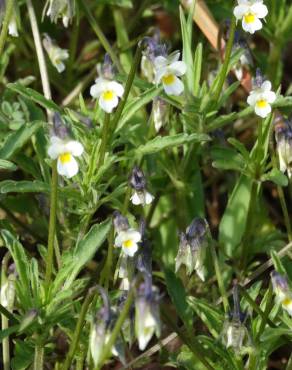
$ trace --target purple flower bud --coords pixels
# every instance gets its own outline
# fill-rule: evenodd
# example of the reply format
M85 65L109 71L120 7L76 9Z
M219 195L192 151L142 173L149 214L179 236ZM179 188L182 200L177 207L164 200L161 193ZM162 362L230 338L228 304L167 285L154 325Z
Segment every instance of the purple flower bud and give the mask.
M122 231L125 231L129 229L130 227L128 220L126 217L122 216L120 212L118 211L114 211L113 216L113 221L114 227L116 232L119 233Z
M61 116L58 112L54 112L53 119L53 135L58 137L63 140L67 138L69 135L69 131L65 124L64 123Z
M109 55L109 54L106 53L104 58L104 62L101 68L101 74L104 79L110 80L114 79L114 78L116 74L116 70Z
M256 76L253 81L253 84L255 88L260 88L262 85L264 81L264 78L262 73L260 69L258 67L256 70Z
M284 120L280 119L275 123L275 137L277 145L277 150L279 159L279 163L281 172L285 173L287 170L288 177L291 178L292 176L292 122L288 120L282 121Z

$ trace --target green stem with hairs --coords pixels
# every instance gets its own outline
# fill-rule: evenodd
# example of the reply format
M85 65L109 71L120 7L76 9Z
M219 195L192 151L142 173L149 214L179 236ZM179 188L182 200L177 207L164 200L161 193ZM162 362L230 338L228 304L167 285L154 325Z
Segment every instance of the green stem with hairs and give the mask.
M223 304L225 313L227 313L229 310L229 304L224 284L220 267L218 258L214 245L212 244L211 248L211 252L214 265L214 267L219 288L222 299Z
M110 124L110 114L106 113L105 112L105 116L102 130L101 147L100 145L99 157L97 165L98 169L99 168L104 164L104 161L106 150L108 140Z
M87 18L93 30L97 36L100 42L104 48L111 58L113 62L116 66L118 68L119 72L123 72L123 69L118 58L115 53L104 34L90 10L86 3L86 1L80 0L79 1L79 3Z
M76 326L71 344L66 358L62 370L68 370L70 367L75 353L77 348L82 328L83 328L85 317L91 303L96 293L96 287L92 287L88 292L82 305L81 309Z
M217 87L214 94L214 101L217 103L220 97L222 90L226 77L228 71L228 67L232 51L236 27L236 20L233 16L230 28L229 37L226 48L225 56L223 65L218 83Z
M109 356L112 348L117 339L118 336L120 332L122 326L127 317L134 299L135 288L136 287L132 286L129 292L129 293L122 310L119 316L113 329L110 337L109 340L105 346L103 350L102 355L100 362L96 368L96 370L100 370L102 366Z
M9 0L6 2L6 6L4 20L3 20L1 32L0 37L0 55L2 55L4 49L5 43L7 36L8 32L9 24L12 14L13 10L14 0Z
M124 108L128 98L134 79L137 69L140 64L141 59L142 55L143 44L144 43L140 42L137 47L133 62L126 82L125 89L122 100L121 100L115 113L113 119L111 123L111 132L114 132L116 128Z
M57 161L55 160L52 165L51 193L50 196L50 214L49 223L48 242L47 261L46 265L45 282L45 286L47 291L48 291L51 280L53 267L54 249L55 234L56 226L57 199L58 176L57 169Z
M42 370L43 368L44 353L44 349L43 346L37 344L35 347L34 360L33 366L33 370Z

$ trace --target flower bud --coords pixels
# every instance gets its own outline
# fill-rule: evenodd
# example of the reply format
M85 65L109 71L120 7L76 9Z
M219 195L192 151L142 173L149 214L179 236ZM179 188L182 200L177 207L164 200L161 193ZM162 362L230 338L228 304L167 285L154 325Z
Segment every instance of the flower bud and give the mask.
M0 301L1 305L5 307L9 312L13 309L15 298L15 285L16 277L14 273L10 273L6 281L2 282L0 293Z
M282 122L282 120L275 123L275 135L277 146L277 150L279 159L279 163L281 172L285 173L287 170L287 175L291 180L292 174L292 122L287 120Z
M143 204L141 205L149 204L153 201L154 197L146 190L146 179L141 169L136 166L135 166L132 171L129 181L130 185L134 190L133 194L132 195L131 200L134 205L138 205Z
M20 323L19 331L23 331L24 330L33 323L33 322L36 318L38 314L38 311L36 309L33 309L29 310Z
M276 297L276 301L281 304L283 309L284 309L288 312L291 317L292 315L292 292L289 286L287 278L284 276L275 271L271 273L271 278L274 292Z
M63 25L67 28L70 21L71 21L75 14L75 0L48 0L48 1L45 6L44 11L49 18L50 16L51 22L57 23L58 19L62 17ZM48 10L46 12L46 10L48 6Z
M176 273L184 263L186 267L187 273L189 275L195 270L200 279L204 281L205 279L205 265L204 267L205 260L206 250L211 241L211 237L208 224L206 220L201 218L195 218L186 230L186 233L180 233L180 243L178 253L176 259Z
M122 231L128 230L130 228L129 223L127 218L123 216L122 215L119 211L114 211L113 216L113 222L115 231L118 233Z
M69 54L67 50L61 48L46 34L45 33L43 41L43 45L48 55L51 62L60 74L61 73L65 70L65 64L62 62L69 58Z
M158 292L156 288L151 285L151 281L146 278L144 283L140 284L135 302L135 333L138 340L139 349L142 351L144 350L151 339L154 333L155 333L158 338L160 335L161 327L158 300L159 302Z
M153 116L154 124L156 132L157 132L169 122L169 107L167 103L162 99L158 97L154 99L153 104L153 109L152 107L153 112Z
M69 130L68 129L64 123L60 114L61 113L55 112L54 111L53 118L53 131L54 131L53 135L59 137L59 138L64 140L64 139L68 138L69 134Z

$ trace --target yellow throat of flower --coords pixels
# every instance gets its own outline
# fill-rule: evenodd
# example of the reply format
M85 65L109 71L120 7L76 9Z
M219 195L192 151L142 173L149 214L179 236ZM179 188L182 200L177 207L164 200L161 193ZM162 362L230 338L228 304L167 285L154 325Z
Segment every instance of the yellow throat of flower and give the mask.
M103 99L107 101L111 101L113 99L115 94L114 93L112 90L108 90L102 93L102 95Z
M130 239L123 242L123 247L128 248L130 248L134 246L134 244L133 240Z
M268 104L266 100L262 99L260 100L258 100L256 104L258 108L266 108Z
M292 299L290 297L286 297L282 302L282 305L286 307L290 306L291 304L292 306Z
M248 14L244 15L244 19L245 23L249 24L254 23L256 18L254 14L252 13L246 13Z
M175 75L171 74L166 74L168 75L164 75L162 78L163 83L166 85L172 85L174 83L175 79Z
M66 153L62 153L59 157L60 160L62 164L65 164L71 161L71 153L67 152Z

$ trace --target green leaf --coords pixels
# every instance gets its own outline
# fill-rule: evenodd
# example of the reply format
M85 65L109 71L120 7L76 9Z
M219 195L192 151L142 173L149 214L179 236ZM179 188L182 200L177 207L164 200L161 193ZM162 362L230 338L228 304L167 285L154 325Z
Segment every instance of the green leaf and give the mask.
M46 99L43 95L36 91L30 88L26 87L25 87L19 83L10 83L5 86L13 91L29 99L30 100L32 100L43 107L43 108L48 109L54 111L60 112L61 110L57 104L56 104L51 100Z
M240 242L245 231L251 194L252 180L244 175L241 175L233 190L233 191L230 197L219 227L219 241L228 256L234 256L234 252L240 243Z
M202 43L199 43L197 46L195 53L194 60L194 86L193 90L194 92L194 96L198 96L199 95L200 85L200 81L202 68L203 48Z
M91 260L96 252L105 240L111 228L112 220L108 219L102 223L94 225L81 241L78 242L73 252L69 252L64 256L63 267L58 273L55 280L54 285L55 285L54 289L58 289L65 279L66 281L64 284L64 289L68 289L71 285L74 280L85 264Z
M132 99L126 104L121 118L118 125L117 132L119 132L122 128L129 120L136 113L145 105L152 101L154 98L160 94L163 88L161 87L152 87L152 88L143 93L138 97Z
M19 328L19 325L13 325L15 326L11 326L8 328L0 331L0 342L4 341L2 340L4 339L12 334L17 332Z
M228 138L228 140L227 141L237 149L241 154L246 161L247 162L249 162L250 157L250 153L248 151L245 147L243 143L242 143L238 140L234 138Z
M17 168L17 166L13 163L9 161L0 159L0 169L2 170L6 170L15 171Z
M188 21L186 21L185 15L182 7L179 8L180 14L180 18L182 38L183 48L183 53L182 58L184 62L185 62L187 67L186 76L186 82L188 89L189 92L193 94L194 84L193 59L192 54L192 19L192 15L193 11L191 9L188 17Z
M142 145L135 150L136 156L156 153L160 151L165 149L182 145L187 143L198 142L204 142L210 140L209 136L204 134L190 134L192 135L184 134L179 134L175 135L162 137L160 136L155 137L154 139L147 142L146 144Z
M44 192L49 193L50 189L49 185L43 182L39 181L21 181L5 180L1 182L0 183L0 193L4 194L9 193L17 193Z
M287 186L289 182L287 177L278 169L277 168L273 168L271 171L265 174L261 177L261 181L271 181L275 183L275 184L283 187Z
M291 338L292 338L292 330L288 328L266 328L262 335L261 334L261 338L260 338L262 342L265 342L273 340L279 337L288 336Z
M40 128L44 123L40 121L34 121L24 125L15 132L11 133L6 140L3 146L0 150L0 158L3 159L9 159L19 150L23 147Z
M281 260L278 255L276 251L272 250L271 252L271 256L275 270L279 273L283 275L287 275L287 273L285 268L281 261Z
M30 295L30 286L29 277L30 279L29 270L29 263L24 249L21 243L7 230L1 230L1 235L4 241L4 244L11 254L12 257L15 264L18 275L18 280L20 283L24 292L26 293L26 297Z
M187 297L187 301L189 305L196 313L205 324L208 328L211 334L216 338L218 338L222 329L224 320L224 316L219 309L215 307L211 304L201 299L198 299L194 297Z
M211 156L213 160L212 166L216 168L218 168L228 170L236 170L241 172L245 169L246 165L244 160L242 156L236 151L231 148L225 147L216 147L216 146L212 148L211 152Z
M192 313L187 301L186 293L183 285L181 281L172 270L168 269L164 270L166 285L167 285L167 289L172 301L176 308L178 314L184 323L189 330L192 326Z

